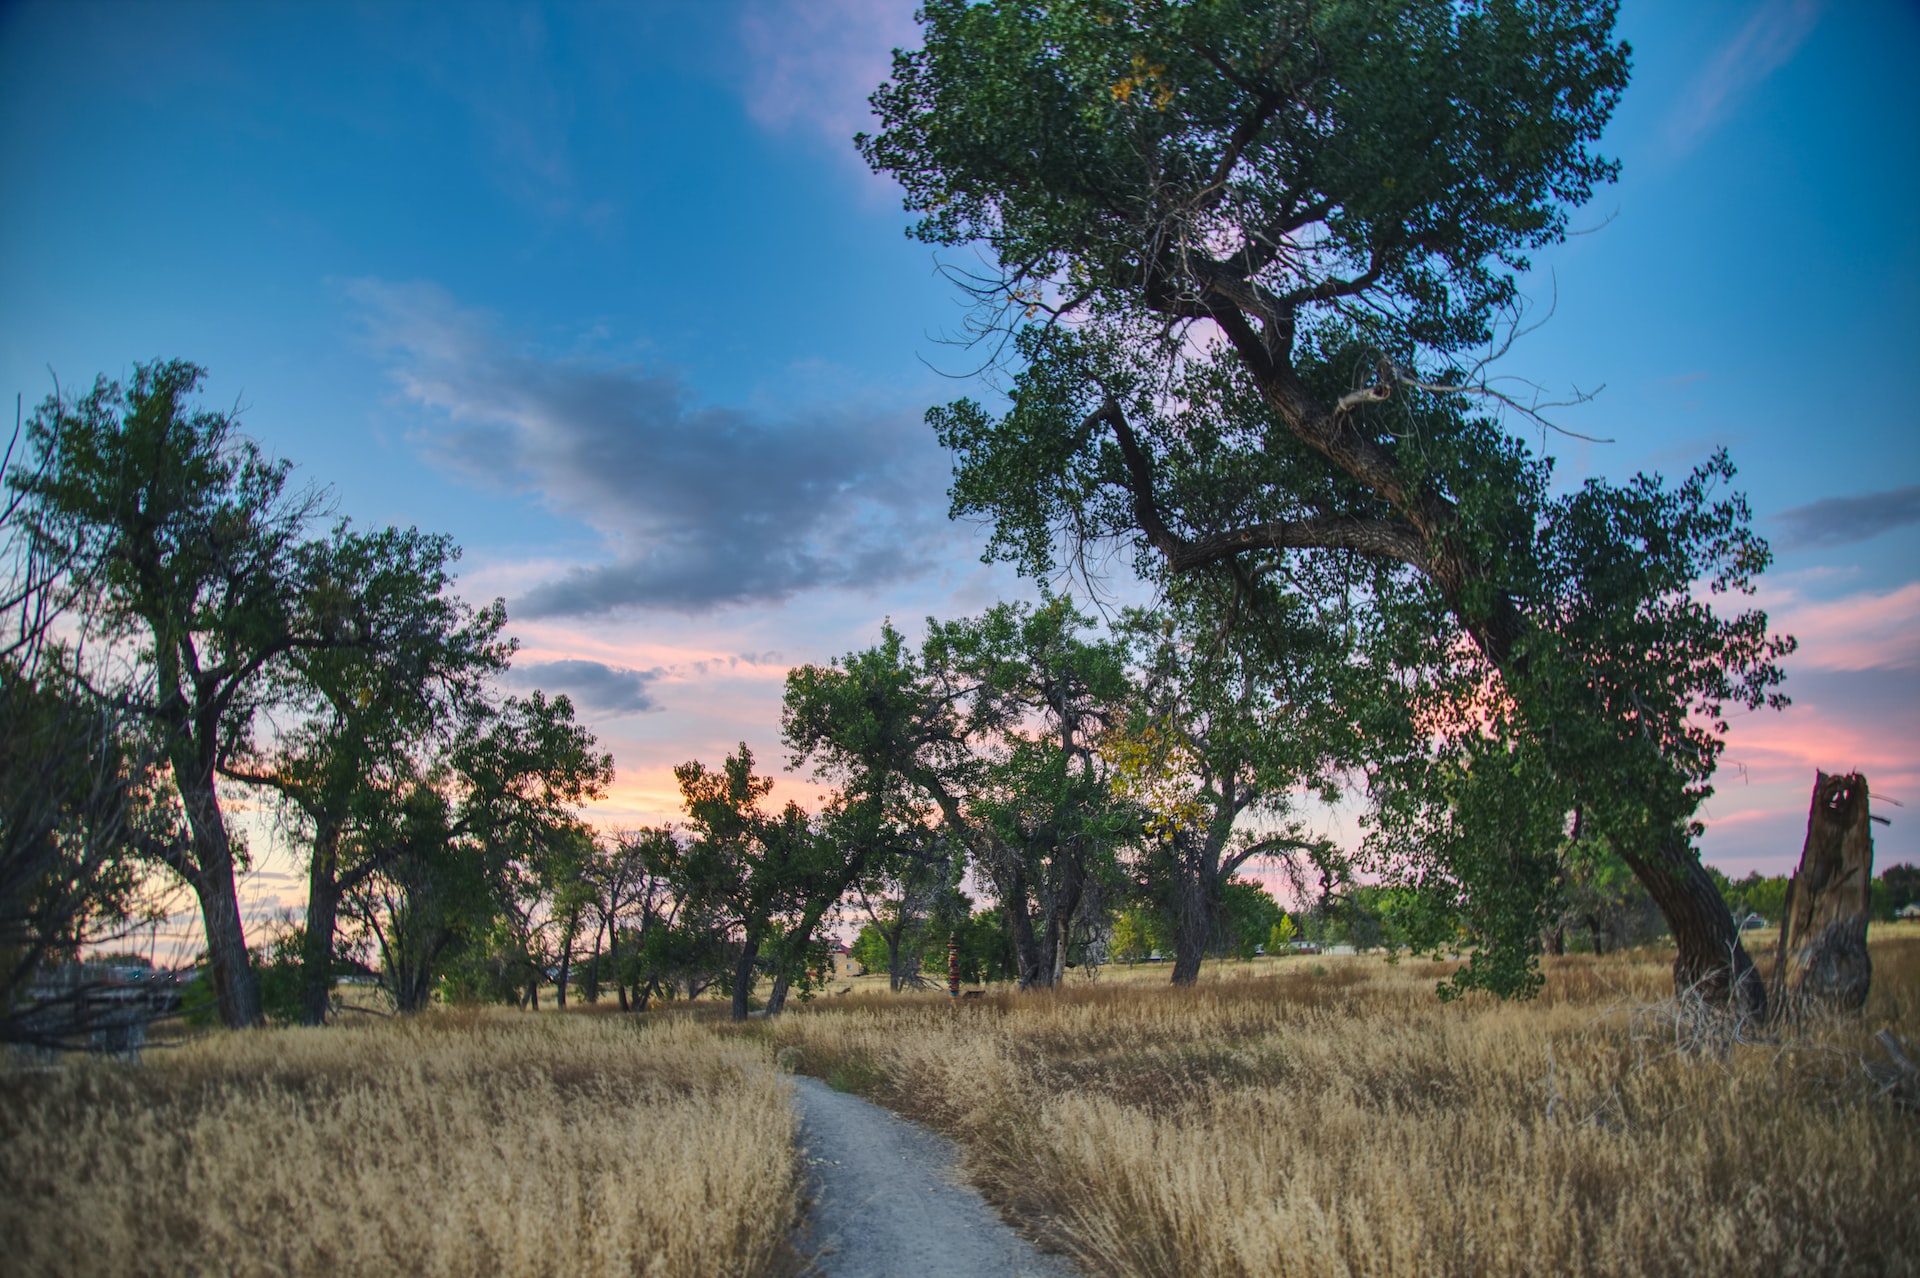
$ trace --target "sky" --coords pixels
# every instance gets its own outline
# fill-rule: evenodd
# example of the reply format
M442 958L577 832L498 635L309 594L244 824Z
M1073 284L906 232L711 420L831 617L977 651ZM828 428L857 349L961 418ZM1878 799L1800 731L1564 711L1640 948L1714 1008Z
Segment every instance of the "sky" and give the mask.
M459 540L465 598L505 598L521 647L514 684L567 692L616 759L617 781L594 819L616 828L677 817L674 763L717 759L743 741L777 771L779 698L786 669L870 645L889 616L908 630L1034 592L980 559L981 530L946 520L948 461L921 420L927 406L982 391L953 342L965 311L934 251L907 238L896 186L868 172L850 144L894 47L915 42L911 0L761 0L548 5L61 2L0 6L0 385L26 404L157 357L185 357L207 367L206 400L241 407L245 429L362 526L415 525ZM1732 874L1788 872L1799 855L1814 769L1865 771L1876 797L1879 862L1920 861L1920 416L1908 384L1920 317L1920 6L1894 0L1626 1L1618 29L1633 47L1634 78L1600 148L1624 164L1522 283L1543 323L1506 357L1507 370L1555 389L1601 392L1558 420L1607 444L1547 436L1562 481L1684 471L1725 445L1776 558L1756 601L1801 647L1787 663L1790 710L1737 715L1706 819L1705 857ZM291 859L264 854L245 891L254 913L303 896ZM789 776L774 794L809 798L811 781Z

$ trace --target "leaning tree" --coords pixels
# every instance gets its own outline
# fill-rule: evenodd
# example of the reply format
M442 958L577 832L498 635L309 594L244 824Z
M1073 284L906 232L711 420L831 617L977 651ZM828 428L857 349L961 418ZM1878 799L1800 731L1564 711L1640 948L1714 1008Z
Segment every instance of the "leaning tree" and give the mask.
M1043 574L1109 540L1132 544L1150 575L1283 582L1350 609L1362 660L1376 665L1380 695L1353 709L1377 744L1371 855L1468 921L1488 958L1474 976L1495 989L1523 989L1565 838L1598 838L1617 850L1661 907L1677 942L1676 980L1757 1009L1765 997L1692 841L1724 732L1722 705L1776 703L1782 640L1759 612L1715 613L1713 594L1744 591L1769 559L1719 454L1675 487L1645 476L1554 494L1548 464L1477 410L1489 405L1545 427L1540 396L1517 396L1487 368L1520 327L1517 275L1617 165L1592 150L1628 79L1628 48L1614 39L1615 5L1574 0L1421 0L1390 6L1311 0L926 0L922 49L896 53L892 76L871 98L882 127L857 141L870 164L901 182L917 237L939 245L983 245L978 335L1015 370L1004 413L963 400L931 415L956 457L955 512L994 520L994 551Z

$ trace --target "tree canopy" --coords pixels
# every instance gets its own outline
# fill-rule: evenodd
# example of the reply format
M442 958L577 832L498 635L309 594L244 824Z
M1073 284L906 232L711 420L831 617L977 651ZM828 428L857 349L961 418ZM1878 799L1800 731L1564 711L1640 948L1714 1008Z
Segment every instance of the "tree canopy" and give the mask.
M964 399L929 416L955 457L954 513L991 519L994 552L1037 574L1088 564L1105 542L1130 546L1149 580L1214 576L1253 597L1265 582L1350 619L1354 655L1377 691L1348 709L1366 730L1375 823L1369 866L1421 886L1449 914L1467 906L1489 959L1468 978L1505 990L1525 988L1567 832L1608 840L1658 901L1680 945L1675 979L1757 1004L1764 996L1690 839L1724 734L1723 706L1780 704L1778 657L1792 648L1757 611L1718 613L1715 598L1747 592L1769 557L1720 453L1673 486L1650 475L1556 492L1550 468L1488 410L1551 426L1540 394L1514 395L1491 370L1523 323L1516 274L1567 232L1570 215L1617 166L1593 150L1629 73L1610 3L1442 2L1390 6L1287 0L1178 4L1105 0L1012 3L933 0L923 9L924 47L896 54L892 77L872 97L882 128L858 141L869 163L900 180L920 239L985 247L989 266L971 278L978 335L1012 377L1003 411Z

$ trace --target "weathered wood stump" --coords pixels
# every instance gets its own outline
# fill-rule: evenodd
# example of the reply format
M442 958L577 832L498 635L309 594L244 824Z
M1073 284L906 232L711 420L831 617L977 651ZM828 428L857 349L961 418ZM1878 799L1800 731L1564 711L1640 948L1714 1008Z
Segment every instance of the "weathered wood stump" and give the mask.
M1786 962L1782 972L1795 1004L1857 1010L1864 1005L1871 981L1871 964L1866 943L1873 856L1868 784L1861 774L1829 775L1819 771L1816 776L1806 838L1798 870L1789 882L1786 916L1782 921L1780 953Z

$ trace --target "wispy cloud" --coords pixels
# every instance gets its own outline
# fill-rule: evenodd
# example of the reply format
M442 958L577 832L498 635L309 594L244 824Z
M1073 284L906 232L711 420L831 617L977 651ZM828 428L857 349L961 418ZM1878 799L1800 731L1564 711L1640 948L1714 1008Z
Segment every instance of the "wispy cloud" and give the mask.
M817 587L882 587L928 570L953 548L944 510L945 458L914 414L848 406L797 408L781 416L699 404L677 376L624 365L544 356L508 342L490 317L459 304L436 286L362 280L346 287L403 393L427 418L415 439L432 462L478 485L525 494L602 532L609 557L534 585L510 605L515 617L584 616L643 606L696 613L730 603L773 601Z
M1687 154L1725 118L1740 95L1787 63L1812 31L1819 20L1821 0L1766 0L1700 70L1667 118L1665 131L1668 143L1676 154Z
M1847 497L1826 498L1778 513L1774 518L1785 531L1783 548L1831 547L1867 540L1892 529L1920 522L1920 485L1909 485L1901 488Z
M765 128L806 131L857 163L851 140L856 133L874 127L867 98L890 73L892 50L919 44L913 0L757 0L745 9L738 25L747 70L746 101L750 116Z
M1773 628L1793 634L1800 643L1793 663L1817 669L1845 671L1910 669L1920 666L1920 580L1885 592L1864 591L1829 600L1813 600L1786 583L1761 587L1755 601L1766 609Z

